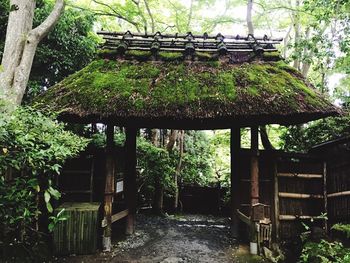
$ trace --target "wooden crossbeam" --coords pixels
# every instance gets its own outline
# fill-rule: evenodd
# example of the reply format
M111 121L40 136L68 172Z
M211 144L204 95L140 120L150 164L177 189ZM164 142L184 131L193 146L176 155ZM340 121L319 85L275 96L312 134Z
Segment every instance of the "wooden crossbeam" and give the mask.
M113 223L125 217L129 214L129 210L127 209L122 211L116 214L112 215L111 220L112 224ZM104 218L101 223L102 228L107 226L107 222L106 218Z
M311 194L295 193L279 192L278 196L283 198L300 199L322 199L325 198L321 195Z
M295 178L312 179L319 179L323 178L323 175L321 174L315 174L293 173L278 173L277 176L280 177L290 177Z

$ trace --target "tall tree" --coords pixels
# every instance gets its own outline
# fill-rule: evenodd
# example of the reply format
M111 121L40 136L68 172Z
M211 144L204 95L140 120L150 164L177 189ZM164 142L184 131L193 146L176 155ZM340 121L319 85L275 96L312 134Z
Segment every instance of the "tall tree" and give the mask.
M0 81L0 97L11 104L20 105L26 89L36 50L39 43L53 28L59 19L64 10L65 4L65 0L56 0L53 9L47 18L38 26L34 28L33 27L34 12L36 7L36 0L10 0L10 11L8 21L4 50L1 64Z

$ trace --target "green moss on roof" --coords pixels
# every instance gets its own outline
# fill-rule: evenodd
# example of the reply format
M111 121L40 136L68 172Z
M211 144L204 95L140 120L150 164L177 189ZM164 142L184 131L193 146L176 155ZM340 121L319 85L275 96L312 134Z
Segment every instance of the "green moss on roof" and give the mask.
M98 59L82 70L72 75L48 90L37 102L66 114L82 117L93 115L103 118L113 117L122 118L132 117L151 118L165 117L181 119L215 118L244 116L275 115L286 115L302 113L309 114L336 112L335 108L308 85L299 73L280 61L276 62L255 62L236 65L224 61L206 62L199 62L171 60L167 61L111 60ZM132 56L142 56L146 54L133 53Z

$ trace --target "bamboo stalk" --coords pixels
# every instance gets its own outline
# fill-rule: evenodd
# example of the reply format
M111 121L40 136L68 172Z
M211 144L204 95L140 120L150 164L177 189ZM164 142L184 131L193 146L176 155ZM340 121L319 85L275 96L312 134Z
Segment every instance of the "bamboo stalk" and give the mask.
M321 218L316 216L300 215L302 216L288 215L279 215L279 220L287 221L291 221L299 219L311 219L315 220L317 219L324 220L324 218Z
M301 199L309 199L313 198L317 199L321 199L324 197L321 195L308 194L298 193L291 193L281 192L277 195L280 197L284 198Z
M327 194L327 197L330 198L337 197L350 196L350 191L341 191L343 192L339 192Z
M310 179L314 179L319 178L319 179L323 178L323 175L321 174L307 174L291 173L278 173L278 177L288 177L297 178Z

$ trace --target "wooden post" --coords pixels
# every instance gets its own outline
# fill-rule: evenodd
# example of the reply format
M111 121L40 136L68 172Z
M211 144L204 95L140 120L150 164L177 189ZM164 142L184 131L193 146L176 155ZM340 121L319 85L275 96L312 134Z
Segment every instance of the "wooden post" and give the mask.
M280 217L279 198L279 184L278 179L277 162L278 162L277 158L273 160L273 171L274 185L273 189L274 193L274 202L273 206L274 218L274 236L275 242L278 242L279 241Z
M103 231L103 236L102 245L104 251L111 251L112 224L112 207L114 191L114 158L113 154L114 142L114 126L109 124L107 125L106 134L107 139L106 148L106 179L105 183L104 204L104 217L106 220L107 224Z
M239 196L240 198L239 189L239 185L240 181L239 174L239 151L241 147L241 141L240 128L236 127L231 129L230 140L230 144L231 176L231 214L230 212L231 220L231 232L233 237L237 239L239 238L239 219L236 211L239 209Z
M259 127L255 126L251 128L251 150L252 154L251 161L251 205L253 205L259 202L259 173L258 144L258 128Z
M136 136L137 132L136 128L132 127L126 127L126 141L125 145L126 149L126 163L125 186L125 190L127 207L129 211L127 218L126 227L126 234L129 235L133 234L135 230L135 222L136 208L137 198L136 165Z

